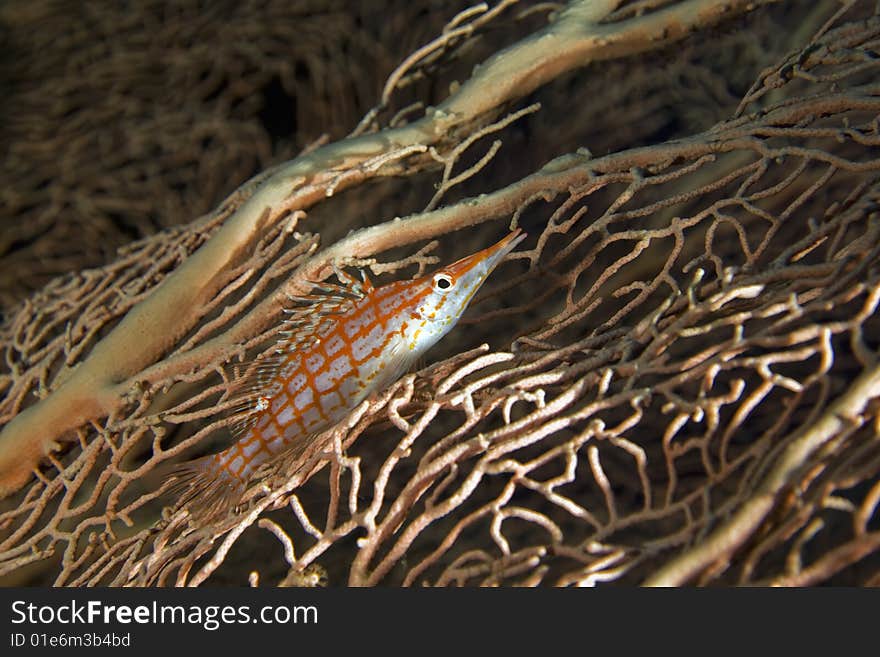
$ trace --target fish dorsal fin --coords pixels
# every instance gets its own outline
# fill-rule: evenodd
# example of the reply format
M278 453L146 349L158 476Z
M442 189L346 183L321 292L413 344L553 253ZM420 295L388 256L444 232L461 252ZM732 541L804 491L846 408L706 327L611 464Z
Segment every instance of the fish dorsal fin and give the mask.
M245 366L244 374L236 383L236 390L232 398L232 413L242 413L241 418L229 427L236 441L244 436L280 389L279 374L286 366L295 362L299 353L312 346L341 316L346 314L374 288L363 271L360 280L334 265L333 270L338 283L326 282L314 283L306 295L287 295L292 305L282 310L285 314L284 328L273 352Z

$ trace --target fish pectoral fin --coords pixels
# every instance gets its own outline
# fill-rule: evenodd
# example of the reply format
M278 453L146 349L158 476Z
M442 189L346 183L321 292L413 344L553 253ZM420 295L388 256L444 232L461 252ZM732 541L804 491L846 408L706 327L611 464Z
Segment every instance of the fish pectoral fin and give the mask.
M225 470L219 467L214 455L210 455L174 465L166 473L166 478L174 480L169 491L179 496L175 505L175 509L186 508L193 520L201 524L220 519L238 506L245 491L245 482L233 477Z

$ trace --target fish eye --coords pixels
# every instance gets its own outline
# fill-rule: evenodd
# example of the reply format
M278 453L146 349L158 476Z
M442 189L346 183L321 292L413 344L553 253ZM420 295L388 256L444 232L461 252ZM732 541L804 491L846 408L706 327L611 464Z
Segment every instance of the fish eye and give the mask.
M452 277L446 274L438 274L434 276L433 282L435 289L444 291L450 289L453 285L453 281Z

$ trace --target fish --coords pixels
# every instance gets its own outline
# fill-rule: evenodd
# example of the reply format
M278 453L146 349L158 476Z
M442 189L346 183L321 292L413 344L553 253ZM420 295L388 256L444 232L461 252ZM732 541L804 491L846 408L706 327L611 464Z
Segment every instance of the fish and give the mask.
M293 307L287 309L286 329L274 355L259 364L250 380L241 385L240 397L248 407L246 417L232 426L234 442L225 450L185 463L173 472L178 487L185 491L178 506L186 506L193 516L208 517L237 504L257 469L297 445L336 426L353 409L372 394L386 389L422 358L423 354L454 327L473 297L498 264L527 236L518 228L493 245L424 276L375 287L363 270L359 278L335 267L336 282L315 283L306 296L292 297Z

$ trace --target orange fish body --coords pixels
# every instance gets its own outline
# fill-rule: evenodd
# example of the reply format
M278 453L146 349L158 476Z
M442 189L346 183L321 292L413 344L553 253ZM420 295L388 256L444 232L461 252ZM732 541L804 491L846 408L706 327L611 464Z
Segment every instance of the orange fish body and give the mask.
M399 281L374 288L364 276L364 284L338 271L341 285L319 284L308 297L298 298L301 306L291 311L289 338L283 341L279 353L260 369L262 374L251 389L252 413L233 431L239 439L225 450L186 465L183 478L192 486L186 500L212 504L238 496L258 466L287 450L292 444L333 427L370 394L393 383L424 352L453 327L475 293L498 263L526 236L517 230L492 246L431 274L414 280Z

